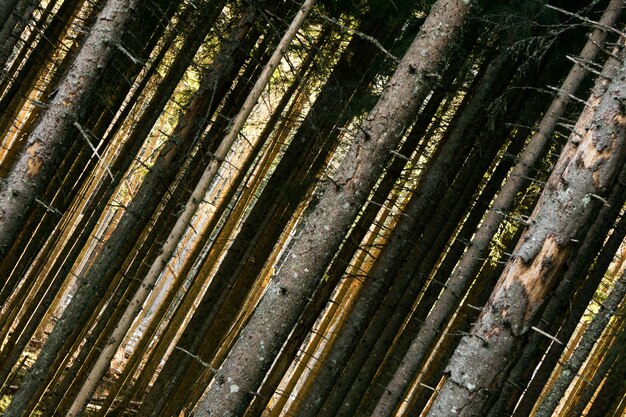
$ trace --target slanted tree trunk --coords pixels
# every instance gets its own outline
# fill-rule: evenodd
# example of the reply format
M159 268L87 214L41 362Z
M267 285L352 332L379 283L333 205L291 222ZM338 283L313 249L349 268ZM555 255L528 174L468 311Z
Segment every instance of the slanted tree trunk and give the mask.
M108 2L98 17L86 41L64 80L59 86L57 95L48 106L26 143L25 150L12 168L0 193L0 259L4 256L25 222L28 211L49 181L68 144L67 137L78 121L85 106L91 99L102 72L118 45L135 8L136 0L117 0Z
M542 314L539 327L562 341L567 341L575 330L604 274L612 260L626 232L626 219L622 217L615 226L616 220L624 202L624 183L626 171L622 170L619 180L607 201L610 206L602 208L580 247L574 260L568 265L568 269ZM531 412L533 405L545 386L565 346L553 343L543 335L537 333L530 336L519 359L511 370L498 398L489 411L489 417L495 417L512 412L522 394L524 398L515 410L515 416L524 416ZM588 275L584 282L580 285L578 277ZM606 235L613 225L613 231L607 240ZM568 310L568 314L563 318L563 310ZM596 255L606 238L600 254ZM593 263L592 272L587 272ZM547 354L540 353L547 348Z
M622 326L620 334L617 337L611 350L612 360L605 362L612 362L613 365L608 374L599 374L599 379L604 379L601 389L597 394L586 416L591 417L602 417L610 415L609 410L618 408L618 403L625 400L623 396L626 389L626 380L623 378L626 373L626 327ZM573 411L572 415L578 417L588 403L584 402L582 406ZM622 307L621 312L623 313L626 309ZM624 414L615 414L619 416Z
M353 98L362 97L361 82L373 78L373 72L366 70L377 61L376 48L355 37L346 49L278 164L213 276L205 295L195 311L178 343L179 347L208 361L214 355L238 311L257 277L260 264L265 262L300 202L306 197L311 186L311 176L316 176L336 144L339 131L333 127L345 125L352 115ZM175 390L171 397L187 394L189 390L182 382L182 378L192 382L200 371L197 366L189 367L193 359L178 348L171 354L148 395L140 412L150 415L149 409L161 401L165 393ZM220 246L227 243L227 238L220 237L212 246L211 254L204 259L200 274L209 274L221 252ZM377 33L383 36L378 16L366 17L361 24L362 31ZM332 107L341 109L339 115L325 111Z
M544 300L562 276L563 268L571 253L576 240L586 231L588 221L596 205L611 188L618 170L624 162L625 118L620 100L626 99L626 65L622 64L610 81L600 77L582 113L534 211L528 226L471 333L462 339L446 370L448 377L428 414L429 417L446 416L455 413L460 416L480 415L489 396L500 389L508 367L514 362Z
M615 374L624 375L623 371L620 373L619 367L620 351L624 345L624 336L626 336L626 332L623 325L626 323L622 322L622 326L616 326L615 330L618 332L618 336L611 341L611 345L606 354L599 363L599 366L593 368L594 375L585 385L581 390L580 394L570 406L569 415L577 417L583 415L584 411L589 408L592 403L592 398L597 394L593 402L598 401L601 390L597 392L602 383L602 388L619 386L620 381L610 380L614 378ZM600 401L605 404L611 404L611 401L606 398Z
M393 309L411 281L424 283L418 278L412 280L415 270L422 260L433 240L432 234L437 234L448 213L440 208L448 206L440 201L447 201L441 191L450 187L455 175L448 175L449 172L458 172L473 144L471 139L478 136L472 131L471 122L476 129L480 123L475 123L481 112L486 115L483 105L499 96L511 74L513 63L504 52L492 64L479 81L473 95L466 95L464 103L458 111L443 141L443 146L436 152L421 178L416 193L411 197L398 222L368 275L354 307L344 322L330 353L320 366L311 390L304 399L299 416L313 415L322 406L330 393L337 394L341 391L334 384L351 352L375 314L386 323L389 315L376 312L393 280L394 291L387 295L382 310ZM451 201L459 198L460 189L444 194ZM412 240L407 236L421 236L411 250ZM475 168L469 163L466 169L471 172ZM334 411L324 411L325 415L334 415ZM362 363L354 367L355 371L361 367ZM417 294L421 285L412 294ZM384 325L377 328L382 332ZM490 144L498 144L495 139ZM351 380L343 388L349 387ZM424 220L428 217L428 225ZM470 175L462 180L469 179ZM398 324L402 323L404 316Z
M450 315L464 292L491 240L495 234L502 219L512 205L515 197L528 176L531 168L543 153L546 146L560 116L586 74L584 67L575 66L562 84L561 91L552 103L515 168L489 211L472 241L448 282L447 287L416 336L401 368L411 368L404 371L405 375L398 374L394 379L407 381L407 375L413 374L437 335L440 328ZM591 40L587 43L580 56L581 60L592 60L599 49L598 45L605 37L604 30L596 30ZM619 7L613 6L603 19L604 24L610 25L616 17ZM401 394L386 392L383 396L383 401L390 396Z
M0 29L3 27L7 20L9 16L13 11L14 8L17 3L18 0L4 0L0 1Z
M612 318L626 294L626 273L623 273L617 280L607 298L601 305L600 310L593 319L585 331L580 341L571 356L564 364L560 374L547 396L542 402L535 415L538 417L550 417L558 405L565 392L587 358L611 318Z
M433 75L441 69L451 42L457 37L462 23L470 8L469 2L457 1L439 1L434 5L419 34L409 49L375 107L370 113L338 171L336 181L325 185L322 197L313 210L305 216L302 236L295 244L281 269L270 283L266 292L227 358L216 374L216 378L196 411L196 416L232 416L242 414L249 400L249 392L256 391L300 314L306 302L320 282L324 270L377 180L381 167L388 158L388 151L395 149L407 123L431 89Z

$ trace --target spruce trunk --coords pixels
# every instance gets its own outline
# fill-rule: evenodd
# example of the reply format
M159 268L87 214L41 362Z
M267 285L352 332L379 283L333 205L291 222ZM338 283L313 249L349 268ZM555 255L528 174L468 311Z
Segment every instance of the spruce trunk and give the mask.
M336 180L325 185L320 201L303 220L305 225L301 237L295 244L282 268L271 282L253 315L218 372L217 376L196 412L195 416L228 416L241 415L250 399L250 393L257 390L306 303L319 283L325 269L376 182L382 167L388 158L388 152L396 147L405 128L432 87L433 78L442 67L451 43L459 33L461 25L469 10L469 1L439 1L433 7L418 36L409 49L375 107L370 113L338 171Z
M449 415L455 413L460 416L480 415L489 396L500 389L508 368L514 361L545 299L561 278L565 264L571 256L575 243L586 231L590 217L598 203L602 202L607 191L612 188L616 174L624 161L623 155L626 125L621 102L626 98L626 64L622 64L610 80L600 77L554 169L524 233L471 333L462 339L446 370L448 377L429 413L430 417Z

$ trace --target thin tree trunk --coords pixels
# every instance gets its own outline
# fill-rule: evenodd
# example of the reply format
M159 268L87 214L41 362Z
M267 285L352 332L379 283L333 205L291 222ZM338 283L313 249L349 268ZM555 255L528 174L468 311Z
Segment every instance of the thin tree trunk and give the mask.
M623 335L626 335L623 325L619 336L613 341L606 355L602 360L599 365L594 371L593 377L583 388L580 395L575 403L571 407L569 415L577 417L581 416L584 412L592 403L592 399L597 392L600 385L604 383L603 388L618 385L619 381L610 381L609 378L613 378L616 373L619 374L619 368L620 352L624 344ZM600 402L607 404L612 402L604 399Z
M439 329L451 314L469 281L473 276L482 256L488 247L489 243L495 234L502 219L511 207L518 192L529 175L530 170L542 154L559 119L587 72L582 66L575 65L562 85L558 95L549 108L526 149L522 154L509 179L505 184L469 246L448 282L445 290L416 336L406 356L406 362L401 365L399 369L407 368L404 374L398 373L393 380L409 382L408 375L413 374L437 335ZM604 30L595 30L591 40L585 46L580 55L580 59L593 60L605 35ZM609 8L602 21L610 25L616 18L620 7L612 3L613 8ZM397 403L398 398L389 398L402 394L386 392L381 400ZM383 404L379 403L378 409L382 410ZM621 2L621 0L615 0L611 3ZM415 364L409 369L410 364Z
M391 280L396 277L391 299L387 296L383 308L395 307L411 281L420 282L419 278L413 280L415 270L426 253L433 239L429 234L437 234L448 213L441 208L448 206L436 197L444 198L441 189L448 189L454 176L446 173L459 171L472 142L468 137L475 138L470 126L472 122L477 128L480 124L475 122L488 99L497 97L506 84L513 63L505 52L495 60L479 83L473 96L466 95L467 104L458 113L453 121L442 147L436 152L421 178L416 192L407 204L402 216L368 276L353 311L343 324L332 351L317 374L312 390L304 401L300 412L302 416L313 415L324 403L331 390L339 399L341 390L334 389L334 383L354 346L367 327L391 284ZM460 191L453 188L444 201L455 201ZM412 249L407 248L414 242L407 236L421 236ZM378 317L377 323L387 322L387 314L381 313ZM471 173L474 169L471 163L466 167ZM433 202L441 204L437 213L436 207ZM376 328L382 331L388 325ZM356 365L353 369L360 369L360 365ZM349 387L351 380L343 386ZM428 225L423 221L428 217ZM407 261L400 262L405 256ZM494 139L491 144L498 144ZM333 415L333 410L327 413Z
M626 91L626 65L621 65L611 81L600 78L582 113L534 211L528 227L470 335L464 337L452 358L446 371L449 376L428 414L431 417L448 415L455 411L460 417L481 414L489 392L500 390L506 370L519 354L520 347L547 295L561 277L564 265L571 255L574 240L584 232L598 197L611 188L619 167L623 164L624 126L620 101Z
M0 256L4 255L17 234L24 219L24 212L30 207L52 175L65 146L66 138L82 108L83 104L89 101L100 75L100 69L107 63L116 44L120 39L135 7L135 0L111 0L104 8L75 61L72 69L59 87L59 91L28 140L26 151L12 169L0 194L1 205L0 210ZM24 383L5 413L6 417L20 415L26 404L32 401L32 393L39 388L36 377Z
M430 75L440 70L451 42L457 37L461 24L469 10L467 2L440 1L435 4L420 33L408 51L364 125L339 169L336 182L326 186L320 201L304 220L305 226L301 237L292 249L288 258L270 284L253 315L217 374L217 378L203 399L195 415L200 416L229 416L242 414L247 405L249 392L255 392L296 321L306 301L313 293L325 268L376 181L380 167L388 158L385 149L394 149L403 133L404 126L431 88Z
M608 374L600 375L604 381L602 387L594 399L589 411L584 415L588 417L603 417L612 415L608 412L612 409L617 409L620 401L625 402L624 393L626 390L626 380L623 378L626 373L626 351L625 347L626 335L626 328L622 327L621 332L614 345L616 359L612 369ZM582 414L576 411L571 414L576 417Z
M339 130L333 127L345 125L352 115L351 110L353 100L362 96L358 88L347 88L343 84L358 86L374 76L366 69L375 63L376 49L372 48L358 55L359 46L363 46L363 40L355 38L346 49L273 173L214 275L205 296L195 311L178 344L181 348L209 361L219 346L225 330L229 329L233 320L258 274L258 265L265 262L276 242L297 206L307 195L311 186L311 176L317 177L320 169L335 145ZM163 397L163 393L175 389L184 396L189 389L181 384L182 376L189 381L200 371L197 367L186 368L192 361L190 356L178 349L171 355L150 392L141 413L149 413L149 409ZM223 239L221 237L213 246L210 254L203 262L201 274L210 274L221 252L218 248ZM376 31L380 29L377 24L371 29L372 20L366 17L362 23L363 27ZM325 111L333 106L340 109L337 114ZM352 67L360 64L358 70Z
M600 310L595 316L585 331L580 341L571 356L563 366L560 374L547 396L542 402L535 416L540 417L550 417L558 405L565 392L577 374L604 330L609 321L626 295L626 272L618 278L607 298L600 306Z

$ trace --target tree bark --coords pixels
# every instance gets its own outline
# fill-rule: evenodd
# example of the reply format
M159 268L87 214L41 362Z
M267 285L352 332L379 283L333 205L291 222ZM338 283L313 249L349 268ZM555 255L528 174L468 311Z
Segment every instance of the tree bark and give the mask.
M600 310L593 319L585 331L579 343L570 357L565 363L558 378L550 391L539 407L535 416L540 417L550 417L558 405L565 392L587 358L611 318L612 318L626 294L626 272L618 278L607 298L601 305Z
M10 14L11 13L12 13L14 8L17 3L18 0L3 0L1 1L0 2L0 29L3 27L7 20Z
M370 272L356 301L356 305L342 326L331 352L322 365L316 376L313 388L303 403L300 416L313 415L313 411L324 405L325 411L320 415L335 415L333 410L323 403L331 392L337 399L343 396L338 393L350 386L352 381L345 383L343 387L335 387L334 383L357 342L367 327L370 342L377 340L380 334L373 334L378 330L393 328L397 329L402 323L407 310L402 308L402 317L393 324L387 322L391 314L405 293L410 283L417 284L410 295L416 296L425 280L419 279L423 274L415 274L449 214L450 203L458 200L465 182L471 178L477 161L473 160L465 166L466 173L461 167L473 144L472 138L479 136L471 128L480 126L480 113L486 114L483 105L499 96L511 74L512 62L507 58L508 54L504 53L496 59L478 82L474 95L466 95L467 104L458 110L443 140L443 144L433 156L407 206ZM496 139L487 144L483 142L482 146L500 147ZM363 352L370 350L369 343L365 342L358 348ZM455 173L463 172L458 182L452 185ZM374 313L378 326L371 327ZM361 368L362 362L352 367L355 371ZM392 281L394 286L385 298ZM415 241L409 236L420 236ZM410 308L415 299L408 302ZM446 245L439 243L439 249Z
M111 0L103 9L69 73L59 87L59 91L28 140L25 152L10 172L6 182L0 193L0 256L3 256L17 234L24 219L25 209L30 207L52 175L56 164L62 155L67 136L82 108L92 95L102 67L107 63L116 44L120 39L136 5L135 0ZM31 382L30 388L23 388L15 395L11 404L4 414L7 416L19 416L27 402L32 401L29 391L37 388L36 377Z
M582 113L534 211L529 225L470 335L463 338L447 368L448 378L428 414L431 417L448 415L453 412L462 417L481 414L490 393L496 392L502 384L506 370L519 354L519 350L545 298L561 277L563 268L571 253L574 240L584 233L596 201L612 187L618 169L623 163L624 137L626 133L621 103L626 91L626 65L621 65L610 81L600 78Z
M68 133L74 128L74 124L81 113L83 105L91 99L102 69L106 65L122 35L135 7L135 0L118 0L109 2L102 11L67 76L59 86L57 95L39 121L37 126L29 136L25 150L8 175L0 194L0 260L5 255L9 247L19 232L21 226L25 220L25 214L32 205L45 185L53 175L55 166L61 157L66 146Z
M528 176L530 171L543 152L560 116L586 74L586 70L580 66L575 66L570 72L562 85L557 98L553 101L510 176L497 197L456 268L440 298L416 336L407 354L406 359L399 369L407 368L406 375L399 374L393 377L397 381L408 381L407 376L415 372L415 368L421 361L437 335L440 328L450 315L464 292L492 238L495 234L501 221L512 205L515 197ZM598 43L601 43L605 36L604 30L596 30L591 39L585 46L579 57L584 60L592 60L599 50ZM613 0L613 8L609 8L602 20L604 24L611 25L618 14L619 9ZM402 394L385 391L382 401L389 401L385 399ZM415 364L409 372L410 363ZM382 404L376 408L381 409Z
M353 115L354 101L362 97L361 83L367 84L374 76L374 71L366 71L378 61L376 49L360 38L354 38L342 55L278 164L213 276L210 285L179 340L178 346L208 361L215 354L227 329L231 326L233 321L258 275L259 265L265 263L281 234L298 206L310 193L312 186L311 177L317 177L330 152L336 147L339 130L334 127L346 125ZM146 402L140 413L145 413L171 389L176 389L182 396L190 391L186 386L172 387L181 384L183 375L189 381L201 371L196 366L188 368L193 359L178 348L172 354L147 397L155 399ZM221 254L221 245L228 244L228 237L220 234L209 255L203 261L200 276L208 275ZM378 16L366 17L360 26L363 32L381 34L383 43L385 35L382 31ZM328 108L337 108L339 114L326 112Z
M217 376L196 412L197 416L227 416L240 415L248 404L250 392L255 392L296 321L306 301L313 293L325 268L376 181L380 167L386 160L388 150L394 149L403 133L404 126L431 88L433 75L440 70L451 42L457 36L464 18L469 10L469 3L454 1L440 1L435 4L420 33L409 49L375 107L370 114L340 168L335 182L326 185L319 203L303 220L305 225L302 236L295 244L280 271L271 282L253 315L218 372Z

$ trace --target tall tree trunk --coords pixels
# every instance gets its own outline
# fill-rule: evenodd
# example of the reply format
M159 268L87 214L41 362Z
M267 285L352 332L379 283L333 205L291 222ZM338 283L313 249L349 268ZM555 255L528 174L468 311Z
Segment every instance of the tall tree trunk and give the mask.
M54 173L55 166L62 156L67 144L67 136L77 121L85 104L91 99L102 69L107 63L121 38L134 10L136 0L111 0L103 9L68 74L59 86L57 94L39 121L37 126L29 136L25 150L8 175L0 192L0 260L5 255L25 220L25 215Z
M9 16L13 11L13 10L16 5L18 0L4 0L0 1L0 29L3 27L7 20Z
M609 410L617 408L619 402L624 400L624 393L626 390L626 380L623 378L626 373L626 342L626 328L623 326L614 344L613 348L615 352L612 356L616 356L613 367L608 374L601 374L599 379L604 379L602 387L596 396L591 407L585 415L588 417L603 417L609 415ZM572 414L577 417L582 414L575 412ZM622 314L626 309L622 307Z
M579 343L570 357L564 364L560 374L547 396L542 402L535 415L538 417L550 417L558 405L565 392L587 358L596 342L600 337L606 326L615 313L624 298L626 294L626 271L616 281L606 300L602 303L599 311L586 329Z
M436 233L441 229L437 223L445 220L443 216L448 213L439 206L439 215L435 214L439 198L444 198L440 190L449 188L455 175L449 173L458 171L471 147L472 143L467 137L475 138L470 125L479 115L485 103L494 100L506 85L506 81L510 76L513 63L504 52L490 65L483 78L479 80L477 88L473 95L466 95L465 99L467 103L459 110L442 142L442 146L436 152L421 178L415 193L411 198L385 246L377 257L375 265L369 273L353 310L343 324L330 354L325 360L317 374L311 390L304 399L300 412L302 416L313 415L323 404L333 388L336 379L355 344L359 340L396 275L394 285L401 290L393 292L400 298L410 281L419 281L419 278L412 280L416 267L427 252L426 247L432 243L428 233ZM413 240L407 236L420 236L413 249L409 249ZM398 300L385 300L385 306L395 306ZM407 261L400 262L406 255ZM474 169L469 163L468 170ZM379 314L380 319L387 316ZM428 226L424 220L428 217ZM473 125L478 128L479 123Z
M621 170L620 179L607 200L610 206L602 208L579 249L576 257L568 266L568 270L542 314L540 327L560 340L566 341L570 339L614 256L626 232L626 221L624 217L614 225L625 199L624 191L626 170ZM515 410L515 416L524 416L531 412L533 405L543 389L564 349L563 345L553 343L543 335L538 333L531 335L519 359L508 375L507 382L501 390L502 394L491 407L489 417L495 417L512 412L522 394L524 398ZM583 284L579 283L579 277L588 275ZM605 240L604 246L597 257L597 250ZM607 240L606 236L612 226L614 230ZM568 314L563 318L563 310L569 310ZM588 271L593 263L592 271ZM536 370L538 363L540 367Z
M338 171L337 179L324 187L323 195L315 207L303 220L305 226L301 237L295 244L281 269L270 283L266 292L227 358L217 373L217 378L203 399L195 415L200 416L230 416L242 414L249 400L248 393L256 391L300 314L304 305L317 286L324 270L377 180L380 168L388 158L387 152L394 149L402 136L405 126L431 89L433 77L441 68L452 41L457 37L462 23L469 10L469 2L455 1L439 1L433 7L418 36L409 49L375 107L370 113Z
M136 0L110 0L98 17L97 21L76 59L72 68L59 87L59 91L28 140L25 152L14 166L0 192L0 256L4 255L17 234L24 219L25 209L31 207L37 197L54 172L55 165L60 158L65 147L67 135L72 128L84 105L91 97L100 75L100 69L105 66L120 39L136 5ZM38 389L38 378L34 377L27 383L25 382L5 412L5 416L19 416L27 403L32 402L32 392Z
M586 230L587 224L597 202L612 186L618 170L623 162L625 129L624 116L620 100L626 99L626 64L622 64L610 81L600 77L582 113L533 213L530 223L471 333L463 338L446 370L448 377L428 414L429 417L446 416L456 412L460 417L481 414L489 395L500 389L507 369L519 354L520 348L545 298L561 277L565 262L569 259L574 243Z
M358 83L372 79L374 74L366 70L376 62L376 48L370 48L363 52L363 40L355 37L347 47L299 129L290 143L280 161L213 276L211 283L179 341L178 346L208 361L214 355L254 282L257 277L260 263L265 263L277 240L299 204L309 193L311 186L311 177L317 177L320 169L335 145L339 131L334 127L345 125L352 115L353 98L363 97ZM190 380L201 370L196 367L187 368L193 359L178 348L172 353L149 394L141 413L145 413L173 389L184 395L190 391L181 383L181 377ZM228 243L221 237L213 246L210 255L204 260L200 274L209 274L220 255L219 245ZM382 33L377 16L373 19L366 16L361 26L378 34ZM327 112L326 109L333 106L340 108L339 115ZM360 64L358 70L352 67Z

